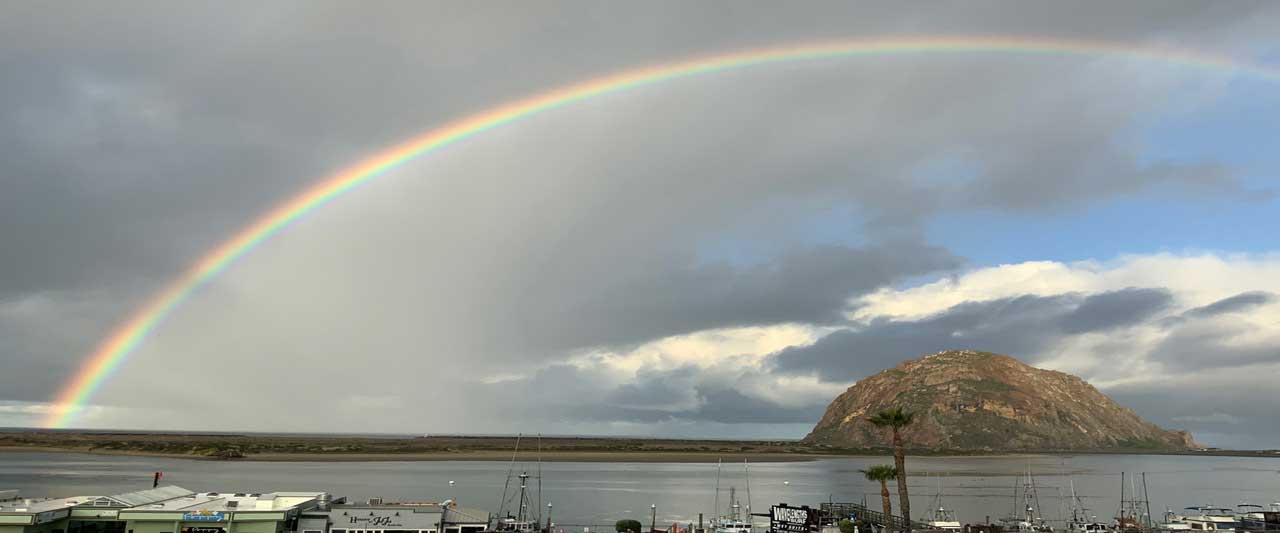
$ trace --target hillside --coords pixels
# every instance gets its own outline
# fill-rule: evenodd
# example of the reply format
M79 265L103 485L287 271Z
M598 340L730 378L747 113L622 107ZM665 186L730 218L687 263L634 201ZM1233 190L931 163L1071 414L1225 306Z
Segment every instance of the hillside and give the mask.
M1199 447L1187 432L1164 429L1141 419L1132 410L1121 406L1083 380L1070 374L1031 367L1009 356L973 351L947 351L906 362L860 381L836 398L804 442L843 447L881 447L889 444L886 432L869 424L865 419L881 409L899 406L918 414L915 422L903 435L911 448L975 451L1061 450L1094 451L1187 450Z

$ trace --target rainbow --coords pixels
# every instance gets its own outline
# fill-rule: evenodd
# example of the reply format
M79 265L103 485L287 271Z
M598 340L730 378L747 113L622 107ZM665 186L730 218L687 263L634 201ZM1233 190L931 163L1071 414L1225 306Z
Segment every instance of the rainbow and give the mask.
M951 37L893 37L812 43L746 50L623 71L545 92L462 118L426 132L334 174L273 209L212 250L148 301L97 347L71 379L60 390L44 422L46 427L65 427L128 356L136 350L158 326L198 288L302 216L409 161L500 126L584 100L663 82L741 68L787 62L858 56L929 53L997 53L1110 56L1209 69L1252 76L1271 81L1280 81L1280 69L1236 61L1230 58L1183 49L1136 47L1121 43L1010 36L959 36Z

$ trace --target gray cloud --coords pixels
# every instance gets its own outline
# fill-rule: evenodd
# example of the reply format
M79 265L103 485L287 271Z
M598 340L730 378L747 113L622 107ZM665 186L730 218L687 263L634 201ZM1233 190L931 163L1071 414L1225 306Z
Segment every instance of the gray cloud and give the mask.
M911 358L948 349L974 349L1028 357L1042 353L1064 336L1126 327L1141 323L1166 307L1173 298L1167 289L1131 288L1086 296L1074 293L1051 296L1028 295L980 302L966 302L921 320L898 320L876 318L863 325L832 333L809 346L788 348L771 357L771 362L780 372L814 373L825 381L842 382L853 381Z
M1262 291L1250 291L1226 298L1207 305L1191 309L1183 313L1184 317L1202 318L1245 311L1258 306L1275 302L1276 295Z
M1063 317L1060 322L1062 330L1069 334L1073 334L1127 327L1142 322L1169 307L1174 299L1168 290L1148 288L1129 288L1121 290L1089 296L1069 314Z
M1042 215L1121 197L1237 198L1246 187L1221 163L1154 162L1123 142L1168 100L1218 79L1163 67L1130 79L1135 67L1092 58L906 54L889 61L869 58L778 65L637 89L505 126L388 174L297 223L199 292L151 336L95 401L128 409L175 406L153 423L246 428L239 411L282 399L340 410L351 394L393 390L406 405L455 403L471 380L548 369L542 380L572 392L595 378L556 365L571 355L710 328L783 323L838 324L849 297L961 266L963 252L925 239L927 225L937 214L986 210ZM0 375L0 401L46 399L102 337L203 252L314 180L431 126L537 91L631 66L777 43L908 33L1049 35L1249 52L1271 34L1278 8L1270 4L1136 3L1082 10L1072 6L932 6L928 12L903 13L895 3L813 5L803 10L730 4L458 6L444 4L234 3L209 7L130 1L124 6L0 5L0 70L19 74L0 77L0 308L17 309L36 296L55 295L37 314L0 313L0 359L13 371ZM831 379L858 373L835 369L849 345L866 346L865 365L886 361L892 351L959 339L1020 354L1043 345L1032 327L1096 331L1156 311L1160 294L1140 293L1089 304L1074 295L960 307L925 324L921 337L893 322L823 340L811 366L831 367ZM743 420L733 405L750 405L774 421L805 412L752 404L732 391L637 381L587 391L588 397L658 397L684 390L690 406L659 413L637 403L621 414L581 414L593 420ZM229 400L164 378L204 368L210 360L233 369L240 395ZM259 422L272 427L325 428L329 418L318 408ZM509 398L540 406L577 401L538 387ZM368 428L394 429L419 415L401 412L368 417ZM927 170L940 165L973 170L962 180L939 180ZM471 421L506 412L498 402L480 402ZM297 386L281 392L281 375L296 376Z
M826 407L824 402L795 406L782 405L754 394L747 385L750 369L733 370L722 367L707 369L690 366L659 372L642 368L633 378L606 390L607 386L597 380L595 391L587 382L583 371L570 367L558 367L542 372L516 386L517 390L526 387L530 390L553 390L557 387L566 387L580 394L585 392L590 401L569 401L561 405L558 416L571 420L585 420L608 423L653 423L666 422L740 424L811 424L816 422ZM526 416L546 418L546 413L527 412ZM511 385L506 383L502 388L510 389Z

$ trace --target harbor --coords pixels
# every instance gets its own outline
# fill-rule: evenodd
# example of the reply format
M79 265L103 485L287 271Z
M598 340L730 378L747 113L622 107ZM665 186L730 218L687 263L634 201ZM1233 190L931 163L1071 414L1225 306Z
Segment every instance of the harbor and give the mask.
M328 494L330 505L359 505L364 517L386 506L403 516L417 516L419 525L429 522L476 531L497 528L499 518L510 516L526 530L544 530L549 518L555 529L569 533L613 531L618 520L635 519L646 529L673 531L702 527L712 532L713 521L730 516L733 504L754 533L768 532L770 508L781 503L821 510L826 505L862 506L867 514L879 511L879 488L864 480L859 470L884 458L853 458L794 463L723 464L717 477L717 465L660 463L517 463L509 485L510 466L492 462L238 463L64 454L13 453L0 455L0 486L34 499L116 495L151 489L153 470L166 472L161 486L172 484L196 494ZM1031 526L1044 525L1056 531L1109 531L1123 510L1142 500L1137 519L1156 526L1169 523L1166 510L1183 519L1248 509L1265 514L1280 495L1280 461L1274 459L1159 456L993 456L911 458L910 488L915 522L932 522L940 506L957 526L984 526L989 531L1028 531L1006 521L1025 511L1026 487L1034 482ZM327 533L386 532L396 527L337 527L326 521ZM449 519L440 511L445 503L458 511ZM234 526L225 533L258 533ZM1147 472L1147 491L1140 490L1142 472ZM843 511L835 509L825 519L839 519ZM1184 520L1185 530L1196 530L1194 520ZM300 533L324 530L313 523ZM1035 479L1024 479L1029 465ZM1262 508L1237 508L1241 503Z

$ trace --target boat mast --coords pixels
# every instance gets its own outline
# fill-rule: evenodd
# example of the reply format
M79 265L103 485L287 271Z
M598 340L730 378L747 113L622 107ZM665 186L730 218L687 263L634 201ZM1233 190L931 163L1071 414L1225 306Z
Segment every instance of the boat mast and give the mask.
M519 507L516 519L518 523L525 521L526 517L527 497L526 493L527 485L527 480L530 476L525 472L519 475L520 483L520 492L518 504Z
M744 458L744 470L746 485L747 497L748 501L746 509L746 516L750 517L751 509L751 493L750 486L749 469L747 465L747 459Z
M1142 474L1143 495L1146 512L1146 516L1149 522L1150 521L1149 525L1154 526L1154 521L1151 515L1149 500L1149 495L1147 491L1147 486L1145 474L1145 470Z
M1038 492L1035 483L1035 481L1030 468L1030 464L1028 464L1028 477L1029 489L1028 506L1030 518L1032 518L1031 522L1035 525L1035 513L1040 513L1040 519L1043 520L1043 513L1040 507L1040 503L1038 497ZM1031 508L1032 504L1034 504L1034 508Z
M719 502L720 486L720 478L722 462L722 459L718 459L717 464L716 478L715 501L713 509L716 514L720 512Z
M518 434L515 444L512 457L504 486L504 488L498 507L498 513L501 517L505 509L507 502L507 497L509 490L509 486L517 456L520 442L522 434ZM509 517L509 511L507 514Z
M537 506L533 514L537 516L534 524L541 524L541 518L540 514L542 507L542 489L541 480L542 482L541 467L542 463L541 458L541 435L539 432L537 442Z

